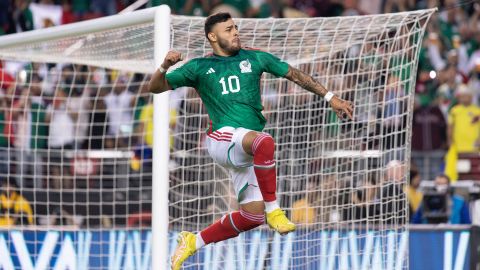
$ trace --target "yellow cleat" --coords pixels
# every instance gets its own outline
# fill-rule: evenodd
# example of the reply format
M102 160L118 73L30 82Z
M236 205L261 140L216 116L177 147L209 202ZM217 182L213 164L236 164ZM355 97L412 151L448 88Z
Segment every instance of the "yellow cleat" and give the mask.
M267 213L267 222L270 228L276 231L282 235L284 235L290 233L290 232L295 231L296 227L295 224L290 221L286 216L284 211L279 208L269 213Z
M183 231L179 235L177 241L178 245L177 246L174 254L172 257L172 263L171 270L180 270L181 267L184 261L191 256L196 253L196 235L190 232Z

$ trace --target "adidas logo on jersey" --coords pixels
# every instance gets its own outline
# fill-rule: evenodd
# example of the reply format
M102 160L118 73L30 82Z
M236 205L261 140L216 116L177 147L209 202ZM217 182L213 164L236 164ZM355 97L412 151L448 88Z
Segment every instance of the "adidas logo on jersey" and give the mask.
M208 74L215 73L215 70L212 68L211 68L205 73Z

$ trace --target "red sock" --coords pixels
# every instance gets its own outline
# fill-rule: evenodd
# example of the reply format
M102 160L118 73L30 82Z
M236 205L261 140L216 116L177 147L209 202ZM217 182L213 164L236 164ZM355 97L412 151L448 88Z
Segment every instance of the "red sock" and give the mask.
M200 234L205 244L213 243L221 241L238 236L242 232L250 230L264 223L264 215L258 215L252 214L242 210L233 212L224 216L219 220L213 224L201 231Z
M275 145L273 139L270 135L266 134L261 134L256 137L252 145L252 151L254 158L254 170L259 186L262 195L265 202L269 202L276 201L276 172L274 156Z

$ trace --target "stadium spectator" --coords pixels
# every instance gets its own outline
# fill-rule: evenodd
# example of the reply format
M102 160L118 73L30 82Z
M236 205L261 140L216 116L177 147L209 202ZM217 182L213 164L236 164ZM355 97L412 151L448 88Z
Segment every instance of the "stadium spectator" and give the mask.
M212 0L211 4L214 8L211 11L212 15L213 13L222 12L232 12L232 16L235 17L252 17L254 10L251 5L249 0ZM236 15L241 15L239 16L234 16Z
M73 10L73 6L72 5L71 0L62 0L61 4L62 6L62 16L61 23L63 24L67 24L72 23L77 21L78 19Z
M77 18L83 19L90 9L90 0L71 0L72 2L72 8L73 12Z
M438 101L435 101L430 104L428 98L424 96L417 95L415 99L415 108L413 113L412 134L412 150L421 151L433 151L441 149L446 149L447 145L446 130L447 124L442 112L438 106Z
M417 211L419 207L423 197L423 194L419 189L420 184L421 180L419 172L416 170L412 170L411 168L410 173L409 182L407 186L405 188L405 193L407 194L407 198L409 202L410 211L411 215Z
M394 183L400 183L404 180L405 176L405 166L401 161L397 160L391 160L386 166L386 170L382 184L383 183L387 183L385 184Z
M67 106L67 96L64 90L58 89L55 93L53 101L47 109L47 113L50 120L48 141L49 149L48 155L49 159L49 175L52 176L48 179L52 188L71 188L73 185L70 177L68 177L68 172L65 168L65 164L69 164L66 158L66 150L71 150L75 149L75 118L78 117L77 113L70 110Z
M468 83L468 87L472 90L474 97L473 103L479 106L480 106L480 55L479 53L478 58L471 60L475 62L471 71L471 75L470 79Z
M194 16L206 16L209 14L210 10L210 3L209 5L210 0L186 0L186 1L181 11L182 16L183 15Z
M3 83L0 82L0 151L0 175L5 175L12 173L11 168L14 152L10 150L14 143L13 116L12 110L14 107L13 105L14 101L15 81L8 73L4 72L1 68L2 63L0 61L0 81L3 75Z
M34 225L34 220L33 211L31 205L18 191L18 186L9 178L3 178L0 184L0 227L6 227L16 225Z
M383 0L359 0L358 7L359 9L367 14L377 14L381 13L382 4Z
M148 103L141 107L139 116L138 117L138 121L135 121L136 125L135 129L135 133L139 136L136 140L137 144L135 155L132 159L131 164L131 168L138 171L142 166L144 171L151 171L152 148L153 146L153 98L145 99ZM140 92L143 93L148 90L148 83L142 83ZM171 131L170 136L170 146L173 147L173 135Z
M0 1L0 36L4 34L8 34L12 32L13 30L11 25L12 19L12 5L11 1Z
M88 140L86 143L90 149L105 149L107 141L106 141L108 129L110 131L109 124L110 123L107 112L107 107L105 103L105 97L110 91L110 89L106 87L100 87L99 91L92 97L96 100L92 105L92 109L89 115L88 127L89 127L87 134L88 134Z
M453 107L457 102L455 95L455 88L449 88L448 85L444 84L440 87L439 87L437 92L438 94L438 101L439 107L444 117L448 122L448 117L451 107Z
M22 188L27 186L26 180L29 169L33 176L33 187L38 188L43 187L43 163L42 158L43 150L47 147L48 129L48 120L43 99L41 95L41 78L36 74L32 74L31 83L29 89L23 87L20 98L12 105L12 118L15 137L14 143L16 156L16 177L17 185Z
M253 12L252 10L253 17L260 18L276 17L277 18L282 17L282 15L281 11L284 7L284 4L279 2L278 0L261 0L259 1L251 1L252 7Z
M468 21L464 21L459 24L458 34L456 38L454 39L454 43L453 47L458 53L458 60L457 67L463 74L468 76L469 70L468 72L468 67L469 57L471 54L474 47L471 43L473 39L473 32Z
M407 209L405 204L407 201L402 185L405 181L406 173L404 164L398 160L391 160L386 167L385 177L381 186L381 190L377 196L377 200L381 203L381 210L382 220L384 220L388 223L396 223L400 224L405 223L407 214L404 210Z
M49 147L50 151L55 152L60 152L64 150L70 149L74 149L75 137L75 131L74 120L77 116L77 112L71 111L67 106L67 95L64 90L60 89L56 91L53 101L47 109L47 113L50 120L48 142Z
M304 197L294 202L292 206L292 211L291 215L292 221L297 224L315 224L317 217L316 209L321 200L321 192L326 192L325 190L319 189L318 178L312 178L307 179L305 188L306 192Z
M133 93L134 97L133 106L134 107L133 118L134 129L138 131L138 127L141 123L141 115L143 110L148 104L153 103L153 98L148 92L148 80L149 76L140 75L139 74L134 75L129 87L129 91Z
M437 197L431 200L427 199L427 195L425 195L418 209L414 215L412 221L414 223L428 223L429 219L426 212L434 212L438 217L438 214L445 214L447 222L451 224L471 224L471 218L468 203L460 196L452 194L451 190L449 177L445 175L440 175L436 177L434 182L437 195L445 196L445 201Z
M69 114L74 122L74 149L81 149L87 138L88 124L88 113L91 109L92 105L90 99L91 92L91 88L86 84L87 79L86 77L88 73L85 66L81 66L77 68L79 69L80 73L75 76L74 84L71 85L66 103L67 110Z
M108 16L113 15L117 13L117 9L116 2L118 1L106 0L90 0L90 10L94 13L99 15L97 16Z
M341 15L342 16L354 16L365 15L365 13L364 12L360 10L358 0L346 0L344 1L343 2L343 11Z
M407 105L404 98L406 94L402 84L398 82L401 78L394 75L391 75L387 80L387 89L380 94L379 101L385 103L383 110L378 117L384 119L381 125L383 126L383 134L385 134L383 139L385 147L392 150L387 160L403 159L403 151L395 151L395 149L400 147L405 144L405 136L399 136L398 132L404 132L404 128L406 125L406 115L403 113Z
M474 74L478 73L477 69L480 64L480 48L473 52L469 60L467 67L467 73L471 73ZM478 34L480 31L480 30L477 30L476 32L477 36Z
M108 134L120 139L118 142L119 146L124 144L122 139L128 136L132 133L133 123L133 107L135 100L133 95L128 91L127 86L129 79L127 74L122 73L118 74L113 86L113 90L104 98L105 106L106 104L109 123L109 127Z
M306 193L304 197L294 202L292 206L292 222L299 224L314 224L318 222L329 222L331 219L330 214L335 206L331 203L336 200L333 199L335 187L335 178L332 173L321 179L317 177L311 177L308 179L305 187ZM338 215L336 215L336 220L338 220Z
M13 24L16 30L16 32L21 32L33 30L34 28L33 14L29 8L29 0L15 0L14 3L13 20Z
M183 6L182 5L182 1L172 0L149 0L149 6L155 6L164 5L164 4L169 6L170 7L173 14L180 14L180 12Z
M338 222L340 218L339 213L339 208L337 204L338 191L338 180L334 173L329 173L321 177L312 177L308 179L305 187L303 188L307 191L303 197L295 201L292 206L292 214L291 212L292 222L299 224L315 224L319 222L326 223L333 223Z
M10 88L14 84L15 80L15 78L8 72L4 69L4 65L3 61L0 60L0 92L5 91Z
M143 138L138 138L139 143L148 147L151 148L153 147L153 99L150 99L148 103L142 108L140 113L139 120L136 133L143 136ZM175 123L175 115L170 115L170 123L171 125ZM170 140L170 144L172 147L174 138L172 133ZM177 113L174 110L173 113Z
M344 190L344 199L349 199L343 202L345 205L343 213L343 221L358 221L373 220L378 219L378 215L380 210L379 191L380 191L374 173L370 173L366 178L360 181L357 181L356 186L349 189ZM350 198L346 197L350 196Z
M80 216L75 216L71 214L60 205L56 207L55 207L52 212L48 215L49 221L49 223L44 225L57 226L63 226L61 227L70 226L74 226L77 228L79 228L83 220L84 219Z
M431 32L428 34L427 47L427 52L429 61L432 65L432 66L436 71L440 71L444 69L446 67L446 63L444 59L442 58L442 54L444 47L440 39L439 40L439 35L435 32Z
M9 166L10 162L9 161L10 158L9 153L9 126L10 122L8 121L9 115L8 111L9 107L7 103L7 100L4 93L0 91L0 177L5 177L10 173Z
M456 93L459 104L454 106L449 113L447 134L448 138L449 150L446 156L446 161L445 172L453 181L457 180L458 176L456 168L458 153L470 153L480 150L480 108L472 103L473 97L472 92L467 86L462 84L456 89Z
M387 0L383 1L383 13L402 12L410 10L413 10L415 6L415 0Z

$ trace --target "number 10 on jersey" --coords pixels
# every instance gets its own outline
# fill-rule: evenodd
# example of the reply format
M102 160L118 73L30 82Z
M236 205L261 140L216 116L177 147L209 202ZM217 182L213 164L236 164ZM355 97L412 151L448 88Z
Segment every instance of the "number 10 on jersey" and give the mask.
M225 77L222 77L220 81L219 82L222 86L223 89L222 94L223 95L230 93L228 92L235 93L240 91L240 84L238 76L234 75L227 77L228 85L228 89L227 91L227 86L225 81Z

